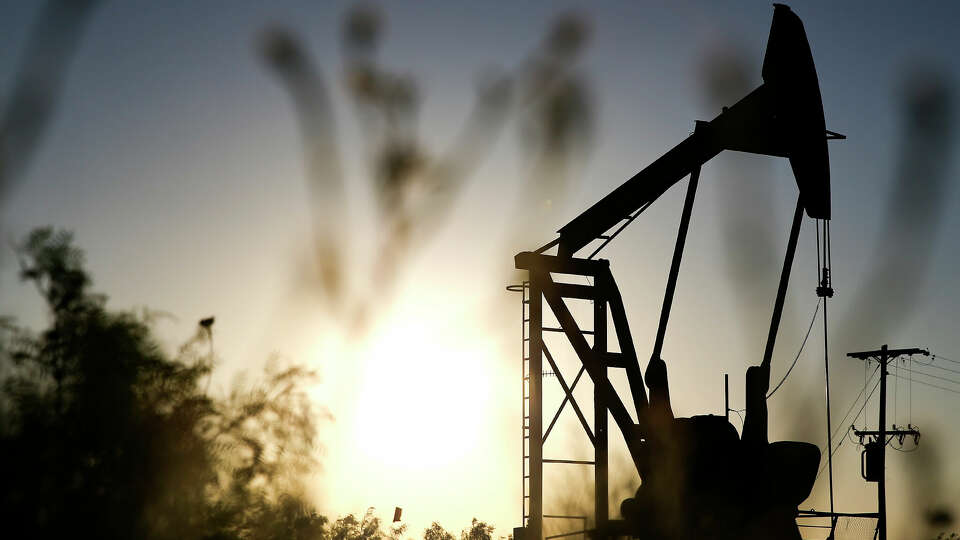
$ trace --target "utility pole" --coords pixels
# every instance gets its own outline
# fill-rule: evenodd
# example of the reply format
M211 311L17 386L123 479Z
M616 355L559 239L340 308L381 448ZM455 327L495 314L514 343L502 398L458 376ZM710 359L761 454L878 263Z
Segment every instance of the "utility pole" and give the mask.
M866 437L874 437L873 441L867 444L866 457L867 472L862 472L866 480L878 482L878 522L879 540L887 540L886 500L885 495L885 449L888 442L887 436L901 436L912 435L919 439L919 433L915 429L905 430L886 430L886 378L888 374L888 364L900 356L918 354L929 356L929 351L917 348L899 349L888 349L888 345L884 345L878 350L855 352L848 353L847 356L867 361L873 359L879 363L880 373L880 395L878 431L854 431L862 439Z

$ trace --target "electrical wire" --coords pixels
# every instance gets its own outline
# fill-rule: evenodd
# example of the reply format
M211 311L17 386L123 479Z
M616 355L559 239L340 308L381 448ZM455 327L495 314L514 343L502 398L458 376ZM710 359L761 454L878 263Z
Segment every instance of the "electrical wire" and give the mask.
M898 393L899 383L898 385L899 377L898 378L899 371L899 367L900 363L899 359L894 359L894 407L893 422L895 425L898 418Z
M742 415L740 414L745 410L743 409L739 410L735 409L728 409L732 412L736 413L739 418L741 422L741 430L742 428L744 423L744 419Z
M958 364L960 364L960 361L948 358L938 354L934 354L932 358L935 360L936 359L941 359Z
M865 382L864 386L858 395L848 409L845 415L842 420L838 424L838 428L833 432L833 437L836 438L840 430L844 426L846 421L853 409L859 401L860 397L865 393L868 382ZM872 381L874 376L879 368L879 365L871 375L869 380ZM876 388L876 385L873 387Z
M857 445L861 444L859 440L854 440L852 437L852 430L848 429L846 433L845 432L846 438L849 442L850 440L851 444Z
M847 427L847 433L844 434L844 438L840 440L830 453L830 457L842 446L843 442L847 440L847 435L857 420L863 412L870 398L876 390L880 383L879 379L871 391L867 396L862 407L860 409L858 413L854 418L850 426ZM815 479L818 479L820 475L826 469L827 463L824 463L820 468ZM843 426L843 421L839 424ZM855 400L854 405L857 404Z
M878 380L871 391L867 396L864 401L864 403L861 407L857 414L854 418L851 423L851 428L856 422L863 413L870 399L880 384L881 380Z
M919 362L917 363L925 367L933 367L945 371L957 374L960 374L960 370L951 369L949 368L937 365L932 361L929 363L924 364Z
M939 389L948 392L960 395L960 391L948 388L918 380L914 380L911 382L918 384L924 385L930 387Z
M917 451L919 448L919 446L914 446L911 450L907 450L890 445L890 448L897 451L904 453L911 453Z
M867 373L870 360L866 358L863 363L864 367L864 377L863 392L868 384L868 380ZM877 369L879 369L879 365L878 363ZM839 425L843 425L842 421ZM865 429L867 427L865 421ZM872 374L871 379L872 381Z
M782 385L790 374L797 363L808 339L820 308L821 300L818 300L815 310L805 335L798 351L791 365L782 378L774 388L774 389L767 394L766 399L769 399Z
M955 384L960 385L960 381L952 379L952 378L935 375L919 370L910 370L907 368L902 368L906 371L908 371L912 374L915 373L936 379ZM900 375L894 375L898 377Z
M936 355L932 355L930 361L925 363L917 360L916 363L919 365L925 366L932 365L935 361L935 359ZM913 359L913 355L910 355L910 356L911 361L915 361Z

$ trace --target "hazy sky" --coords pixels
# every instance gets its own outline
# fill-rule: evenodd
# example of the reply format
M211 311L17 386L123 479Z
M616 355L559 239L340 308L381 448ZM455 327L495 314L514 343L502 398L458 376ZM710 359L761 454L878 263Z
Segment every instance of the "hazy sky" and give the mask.
M0 230L9 241L45 224L74 230L96 281L116 309L148 306L177 316L157 327L171 346L189 337L198 318L216 314L217 350L225 374L257 367L273 352L318 368L325 378L315 397L337 417L326 429L324 469L313 484L322 507L335 515L375 506L382 515L401 505L415 536L434 519L457 530L476 515L506 534L520 521L519 305L503 289L513 263L505 241L532 237L531 250L552 238L548 234L691 133L696 119L711 119L719 112L704 89L703 60L718 49L744 53L756 86L773 10L768 2L540 2L391 2L381 7L387 24L381 64L417 79L422 95L420 137L428 149L444 149L468 115L479 74L494 67L513 73L539 44L554 15L572 8L590 20L591 37L579 66L592 96L594 127L590 157L576 169L569 198L554 205L535 236L511 231L519 188L528 173L518 121L510 120L443 228L404 269L396 296L384 305L368 339L345 344L341 327L297 285L298 268L312 240L300 136L290 99L256 54L255 40L268 25L282 25L300 35L331 89L353 220L345 237L360 269L379 246L358 125L341 83L340 25L349 2L105 2L96 9L80 41L55 115L31 164L0 210ZM960 72L957 3L793 2L804 23L818 69L828 128L850 137L832 144L834 277L831 323L909 312L886 335L838 335L844 328L831 326L834 420L841 416L862 386L862 365L843 356L851 347L922 346L960 360L957 326L960 202L955 184L959 160L953 159L925 276L906 275L911 305L885 305L882 313L850 313L857 287L888 260L876 257L903 140L901 102L906 75L919 66L932 66L955 90ZM742 407L744 368L761 360L763 328L743 331L743 297L728 269L738 250L719 234L731 209L721 202L734 174L768 183L757 215L774 215L763 231L776 241L774 261L753 290L768 316L797 187L784 159L722 155L704 168L666 347L675 411L682 415L722 413L722 375L731 373L733 406ZM639 351L650 350L682 198L680 187L669 192L605 252L622 291ZM802 436L823 445L822 333L818 324L796 370L771 405L772 439ZM792 360L816 303L812 221L805 224L773 372L777 380ZM960 395L914 385L911 419L946 456L960 441L954 419ZM7 96L38 4L6 1L0 21L0 96ZM35 326L44 319L33 290L17 283L15 260L0 257L1 310ZM837 453L839 506L848 511L871 511L874 490L858 479L858 455L849 446ZM899 521L910 495L909 460L928 459L919 453L890 458L890 510ZM958 482L944 481L942 497L960 509ZM946 479L960 478L956 461L935 468ZM823 508L823 477L807 507ZM802 426L782 423L803 402ZM922 217L928 208L907 208L900 211ZM753 231L743 232L744 246L756 241ZM895 422L906 424L901 400ZM573 437L563 445L580 452Z

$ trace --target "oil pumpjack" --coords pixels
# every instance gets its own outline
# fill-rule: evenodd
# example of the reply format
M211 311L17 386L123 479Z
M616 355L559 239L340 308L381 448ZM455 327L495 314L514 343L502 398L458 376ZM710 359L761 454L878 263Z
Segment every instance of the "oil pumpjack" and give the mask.
M524 464L525 474L524 526L515 532L526 540L542 540L543 425L540 416L542 359L556 370L555 362L542 337L545 330L564 334L593 383L595 417L592 431L578 407L577 414L595 449L596 527L588 532L598 539L626 536L645 539L800 539L796 509L812 490L821 456L818 447L808 442L768 442L766 398L769 386L770 365L803 214L818 220L830 220L830 178L827 140L844 137L826 130L817 74L802 22L786 5L776 4L762 70L763 84L709 122L697 120L693 134L560 229L559 237L533 252L521 252L515 256L516 268L529 271L529 280L522 286L525 308L525 379ZM746 371L746 415L741 436L724 417L709 415L677 418L672 411L666 364L661 354L701 166L725 149L789 158L799 192L762 361ZM645 372L641 371L622 300L607 261L592 257L666 191L689 174L689 180L653 351ZM619 427L642 483L635 495L621 503L622 520L607 518L607 412ZM636 423L607 377L609 368L624 368L637 418ZM593 330L581 329L564 299L590 300L593 304ZM608 311L616 333L619 352L611 352L607 342ZM542 327L544 302L559 323L559 328ZM588 276L590 285L563 282L559 275ZM599 243L586 259L577 253ZM561 382L569 400L574 400L569 386Z

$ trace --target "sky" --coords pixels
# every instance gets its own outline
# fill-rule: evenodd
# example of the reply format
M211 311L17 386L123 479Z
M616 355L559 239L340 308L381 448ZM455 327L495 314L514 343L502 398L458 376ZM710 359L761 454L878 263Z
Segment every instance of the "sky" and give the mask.
M273 354L315 367L324 379L313 395L336 419L321 428L323 468L309 484L322 510L338 515L374 506L383 517L400 505L413 535L435 520L457 531L476 515L507 535L520 522L520 306L507 291L516 246L531 250L549 241L558 228L691 133L694 120L709 120L720 112L705 83L709 62L725 52L744 59L750 88L757 86L773 7L767 2L391 2L379 6L386 24L379 62L417 82L421 99L417 129L422 146L437 154L450 145L465 122L484 73L521 74L556 15L573 10L588 22L591 34L575 67L586 89L592 121L582 158L569 168L566 193L541 205L533 223L517 214L531 169L522 108L513 108L436 233L417 245L397 273L394 293L380 297L367 272L383 246L363 143L364 127L343 83L341 27L350 2L106 2L95 8L73 54L56 111L26 169L0 204L0 230L9 244L39 225L73 230L96 283L116 309L147 307L171 314L156 325L171 351L192 334L197 319L214 314L221 389L240 370L256 370ZM955 25L960 9L952 3L795 2L790 5L803 20L816 64L828 128L849 138L832 144L834 298L829 303L831 377L834 423L863 387L863 366L844 353L878 346L921 347L960 361L957 321L960 210L958 139L945 137L943 185L936 190L896 169L908 144L901 104L915 70L933 71L955 98L960 66ZM723 414L722 374L730 373L732 407L742 408L744 369L759 361L797 187L785 159L723 154L704 167L665 351L677 415ZM350 220L338 233L350 256L353 292L377 307L365 337L352 337L320 297L299 282L313 236L308 176L295 109L279 81L258 57L257 44L266 29L284 27L298 35L329 88ZM960 464L943 458L960 440L952 415L960 410L960 394L899 382L894 423L921 425L923 452L891 456L889 496L893 526L915 519L917 488L960 512ZM638 352L651 348L683 194L677 185L604 251L622 291ZM824 446L823 337L819 322L781 394L771 400L771 439L797 437ZM777 381L792 361L817 303L813 222L806 219L772 370ZM0 103L6 103L39 3L5 2L0 22ZM0 310L36 327L44 322L42 307L30 288L18 283L15 258L0 256ZM838 501L846 511L871 511L874 490L858 479L859 450L847 443L835 456ZM584 455L571 414L554 451ZM876 274L891 266L903 275L893 282L902 296L868 288ZM772 265L752 265L747 285L736 269L769 240ZM825 485L821 478L805 507L824 508ZM559 486L579 485L579 471L547 479ZM895 182L914 183L926 197L903 197ZM557 505L578 498L557 488ZM748 224L731 239L730 223ZM865 409L875 427L875 400ZM960 391L960 385L927 380Z

